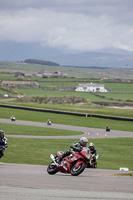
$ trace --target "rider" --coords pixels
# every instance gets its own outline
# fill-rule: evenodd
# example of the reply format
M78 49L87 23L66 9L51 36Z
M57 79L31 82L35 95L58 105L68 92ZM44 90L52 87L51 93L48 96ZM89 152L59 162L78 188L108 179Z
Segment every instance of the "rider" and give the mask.
M110 131L110 129L108 125L106 127L106 131Z
M48 118L47 125L51 125L52 124L50 120Z
M93 160L93 162L96 162L96 156L97 152L96 154L96 149L93 143L90 143L88 148L90 149L90 154L92 154Z
M61 163L62 159L71 154L73 150L74 151L78 151L78 152L82 151L82 147L86 147L87 143L88 143L88 139L85 137L81 137L79 142L75 142L69 147L72 148L64 152L60 158L59 159L59 163Z
M11 119L13 121L15 121L15 118L12 114Z
M5 132L2 130L0 130L0 147L1 145L0 152L0 159L3 155L4 157L4 152L5 148L7 148L8 147L7 142L7 138L5 136Z

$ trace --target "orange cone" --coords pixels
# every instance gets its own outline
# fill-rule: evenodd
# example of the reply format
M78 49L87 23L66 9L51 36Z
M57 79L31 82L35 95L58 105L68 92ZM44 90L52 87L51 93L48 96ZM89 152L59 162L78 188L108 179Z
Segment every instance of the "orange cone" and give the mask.
M90 136L90 133L88 131L88 136Z
M97 135L98 136L99 136L98 132Z
M107 135L105 132L105 137L106 139Z

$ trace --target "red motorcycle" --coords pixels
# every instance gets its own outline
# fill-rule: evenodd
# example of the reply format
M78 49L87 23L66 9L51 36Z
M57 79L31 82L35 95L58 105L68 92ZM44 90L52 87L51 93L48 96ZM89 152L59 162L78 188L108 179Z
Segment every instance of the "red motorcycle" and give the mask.
M86 166L90 161L90 152L89 148L85 147L82 147L82 150L79 152L77 152L73 151L70 155L66 157L62 160L61 164L59 164L59 159L62 155L64 153L60 151L59 150L55 156L52 154L51 153L50 157L52 161L47 168L47 172L51 175L56 174L58 172L66 173L70 173L73 176L77 176L83 172L85 170Z

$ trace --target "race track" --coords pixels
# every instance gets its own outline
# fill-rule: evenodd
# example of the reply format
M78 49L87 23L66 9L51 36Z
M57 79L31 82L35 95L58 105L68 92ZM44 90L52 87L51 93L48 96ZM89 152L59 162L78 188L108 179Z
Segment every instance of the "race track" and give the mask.
M45 123L36 122L26 121L18 120L14 122L8 119L0 119L0 123L14 124L19 125L35 126L40 127L44 127L54 129L61 129L73 131L79 131L83 132L83 135L89 138L103 138L107 137L110 138L127 137L133 137L133 132L124 131L112 130L110 131L112 132L106 132L105 129L91 128L87 127L73 126L67 125L53 124L50 126L49 126ZM5 135L8 137L16 137L33 138L50 138L63 139L80 138L81 136L82 135L66 136L36 136L18 135ZM89 137L88 135L89 132ZM98 137L97 135L98 133Z
M99 200L97 199L106 200L129 200L133 199L133 177L118 176L114 175L120 173L120 171L113 170L87 169L80 175L76 177L71 176L70 174L66 174L58 173L55 175L49 175L47 172L47 166L28 165L12 164L8 164L0 163L0 199L7 200L46 200L60 200L58 199L65 200L72 199L76 200L80 199Z
M4 163L0 163L0 199L7 200L66 200L71 199L76 200L80 199L99 200L133 200L133 177L129 176L118 176L118 174L123 172L116 170L92 169L86 169L80 176L74 177L69 174L58 173L55 175L49 175L47 172L47 166L31 165L9 164ZM48 126L43 123L22 121L18 120L14 122L6 119L0 119L0 123L17 124L23 125L45 127L49 128L62 129L77 131L81 131L86 137L91 138L105 138L106 133L104 129L99 129L83 127L54 124L52 126ZM39 138L58 138L56 139L65 138L80 138L82 135L70 136L43 136L11 135L5 135L8 137L16 137ZM108 138L125 137L133 137L133 132L127 132L121 131L111 130L111 132L106 134Z

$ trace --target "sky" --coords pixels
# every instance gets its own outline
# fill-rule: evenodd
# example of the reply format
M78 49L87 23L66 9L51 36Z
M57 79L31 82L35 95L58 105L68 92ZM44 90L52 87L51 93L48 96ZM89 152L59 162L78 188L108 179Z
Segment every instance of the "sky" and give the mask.
M21 43L25 42L28 43L37 42L43 46L48 46L60 49L66 49L70 51L98 51L105 48L111 47L123 49L133 51L133 10L132 12L133 4L133 0L0 0L0 42L3 41L19 42Z

